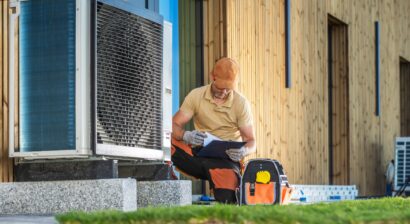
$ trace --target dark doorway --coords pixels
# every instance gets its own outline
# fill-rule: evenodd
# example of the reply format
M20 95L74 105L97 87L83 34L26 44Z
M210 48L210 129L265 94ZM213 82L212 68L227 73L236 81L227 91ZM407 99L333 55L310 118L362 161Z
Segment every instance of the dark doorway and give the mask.
M329 184L344 185L349 184L349 112L348 75L348 28L346 24L335 18L329 15L328 18L328 91L329 128Z
M400 136L410 136L410 88L408 87L408 83L410 83L410 63L409 61L404 59L405 58L400 58Z

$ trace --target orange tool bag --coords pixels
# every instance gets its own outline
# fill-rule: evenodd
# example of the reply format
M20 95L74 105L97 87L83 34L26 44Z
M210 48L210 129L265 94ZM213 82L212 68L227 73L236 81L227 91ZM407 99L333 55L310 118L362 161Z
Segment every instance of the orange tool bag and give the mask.
M252 159L246 165L241 180L239 191L239 205L260 205L287 204L290 199L290 197L292 190L290 187L282 166L278 161L269 159Z

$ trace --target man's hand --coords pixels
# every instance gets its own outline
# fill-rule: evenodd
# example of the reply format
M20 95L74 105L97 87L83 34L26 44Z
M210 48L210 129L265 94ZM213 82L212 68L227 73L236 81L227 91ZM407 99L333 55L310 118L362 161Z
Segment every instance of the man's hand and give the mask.
M240 148L226 150L226 153L232 161L238 162L242 160L246 154L247 152L247 150L245 146L243 146Z
M183 135L183 141L185 141L185 143L193 145L203 145L204 141L204 139L207 135L205 133L195 130L191 131L185 131Z

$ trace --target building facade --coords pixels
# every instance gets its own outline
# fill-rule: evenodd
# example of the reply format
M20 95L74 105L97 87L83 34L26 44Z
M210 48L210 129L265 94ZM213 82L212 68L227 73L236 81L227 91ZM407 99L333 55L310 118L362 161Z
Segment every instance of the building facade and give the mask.
M217 59L223 56L231 57L238 61L241 67L239 89L251 102L256 130L257 142L257 153L249 158L265 157L276 159L282 162L291 183L300 184L356 184L360 195L380 195L384 193L385 179L384 175L387 164L394 158L394 146L395 136L409 136L409 101L410 97L406 82L410 74L408 70L410 58L410 2L406 0L342 0L323 1L319 0L233 0L213 1L203 1L204 33L203 37L205 82L208 73Z
M409 136L410 104L410 92L406 86L410 76L410 2L406 0L254 0L179 0L179 74L173 74L180 78L179 104L190 89L209 82L208 75L216 60L224 56L232 57L239 62L241 69L239 89L251 102L257 139L257 153L248 158L270 158L279 160L284 166L291 184L356 184L361 195L383 195L385 182L384 173L388 162L394 158L394 138L400 136ZM7 0L0 2L0 81L1 85L0 124L0 182L13 181L13 161L8 158L8 49L9 45L8 20L9 9ZM14 132L18 133L18 120Z

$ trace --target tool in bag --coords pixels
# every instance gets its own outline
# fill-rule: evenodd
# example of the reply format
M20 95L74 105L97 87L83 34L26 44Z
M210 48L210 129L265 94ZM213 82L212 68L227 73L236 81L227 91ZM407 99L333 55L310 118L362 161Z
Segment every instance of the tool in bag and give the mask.
M246 165L241 180L239 191L239 205L256 205L261 204L265 205L278 204L286 204L290 200L290 196L292 192L292 188L290 187L282 166L277 160L265 159L252 159Z

